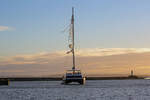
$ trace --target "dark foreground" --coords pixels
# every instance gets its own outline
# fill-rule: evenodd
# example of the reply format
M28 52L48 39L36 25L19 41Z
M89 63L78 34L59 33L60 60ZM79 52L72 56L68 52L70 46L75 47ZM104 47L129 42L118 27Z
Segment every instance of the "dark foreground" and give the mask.
M0 81L3 80L18 81L61 81L62 79L62 77L11 77L7 78L0 78ZM127 77L86 77L86 80L117 80L132 79L145 79L143 77L139 77L135 76L131 77L133 76L129 77L131 76Z

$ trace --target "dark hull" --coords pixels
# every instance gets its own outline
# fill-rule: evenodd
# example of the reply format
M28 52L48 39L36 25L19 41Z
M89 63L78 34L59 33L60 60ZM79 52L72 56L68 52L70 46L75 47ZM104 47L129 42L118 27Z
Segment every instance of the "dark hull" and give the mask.
M67 79L63 79L63 84L67 84L66 85L71 83L74 82L78 83L82 85L86 84L85 83L85 78L65 78Z
M0 81L0 85L9 85L9 80L5 79L1 79Z

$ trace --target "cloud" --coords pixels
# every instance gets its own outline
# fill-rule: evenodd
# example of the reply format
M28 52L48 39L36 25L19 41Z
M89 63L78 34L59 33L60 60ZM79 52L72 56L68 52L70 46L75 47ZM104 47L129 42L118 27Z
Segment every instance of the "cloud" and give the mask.
M1 57L0 65L15 64L42 64L48 62L46 61L50 61L61 58L61 56L64 56L60 53L55 52L51 53L45 52L40 52L42 53L30 54L22 55L18 55L10 57L5 57L3 58Z
M77 55L82 56L104 56L117 55L124 54L133 53L137 53L150 52L150 48L97 48L93 49L82 49L77 52Z
M38 64L47 63L51 61L54 61L58 59L64 58L64 57L68 55L64 53L66 52L64 51L59 51L55 52L43 52L34 54L18 55L10 57L1 58L0 65L3 64ZM135 48L106 48L98 49L100 48L96 48L92 49L83 49L76 51L76 56L79 57L102 57L116 55L127 54L134 53L138 54L136 53L141 53L150 52L150 48L137 48L139 49ZM69 54L68 56L70 56Z
M0 31L4 31L13 30L14 28L6 26L0 26Z
M88 74L108 75L127 75L129 74L131 69L134 69L138 75L146 74L146 75L150 73L150 65L149 61L150 57L150 48L106 48L100 49L96 48L94 49L83 49L76 51L76 67L83 70L86 74L90 75ZM69 55L65 54L65 51L59 51L55 52L43 52L34 54L22 55L18 55L10 57L1 57L0 64L0 74L2 71L3 75L22 75L27 76L25 75L36 76L43 76L55 74L61 74L66 70L71 68L72 66L72 59L71 55Z

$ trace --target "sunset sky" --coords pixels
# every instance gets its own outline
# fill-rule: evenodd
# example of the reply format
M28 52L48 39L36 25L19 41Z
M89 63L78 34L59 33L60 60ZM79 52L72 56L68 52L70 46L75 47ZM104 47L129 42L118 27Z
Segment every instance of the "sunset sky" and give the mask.
M80 69L86 74L89 75L93 74L98 75L110 76L115 75L128 75L132 69L134 70L136 75L150 75L150 7L150 0L0 0L0 76L45 76L52 75L61 74L67 69L72 68L70 55L66 55L66 51L68 50L68 26L70 23L71 15L71 11L72 5L75 9L75 43L77 66Z

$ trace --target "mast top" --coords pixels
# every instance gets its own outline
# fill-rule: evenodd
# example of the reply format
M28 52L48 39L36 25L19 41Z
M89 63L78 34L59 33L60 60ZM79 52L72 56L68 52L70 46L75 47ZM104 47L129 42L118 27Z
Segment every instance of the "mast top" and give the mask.
M74 7L72 7L72 15L74 15Z

